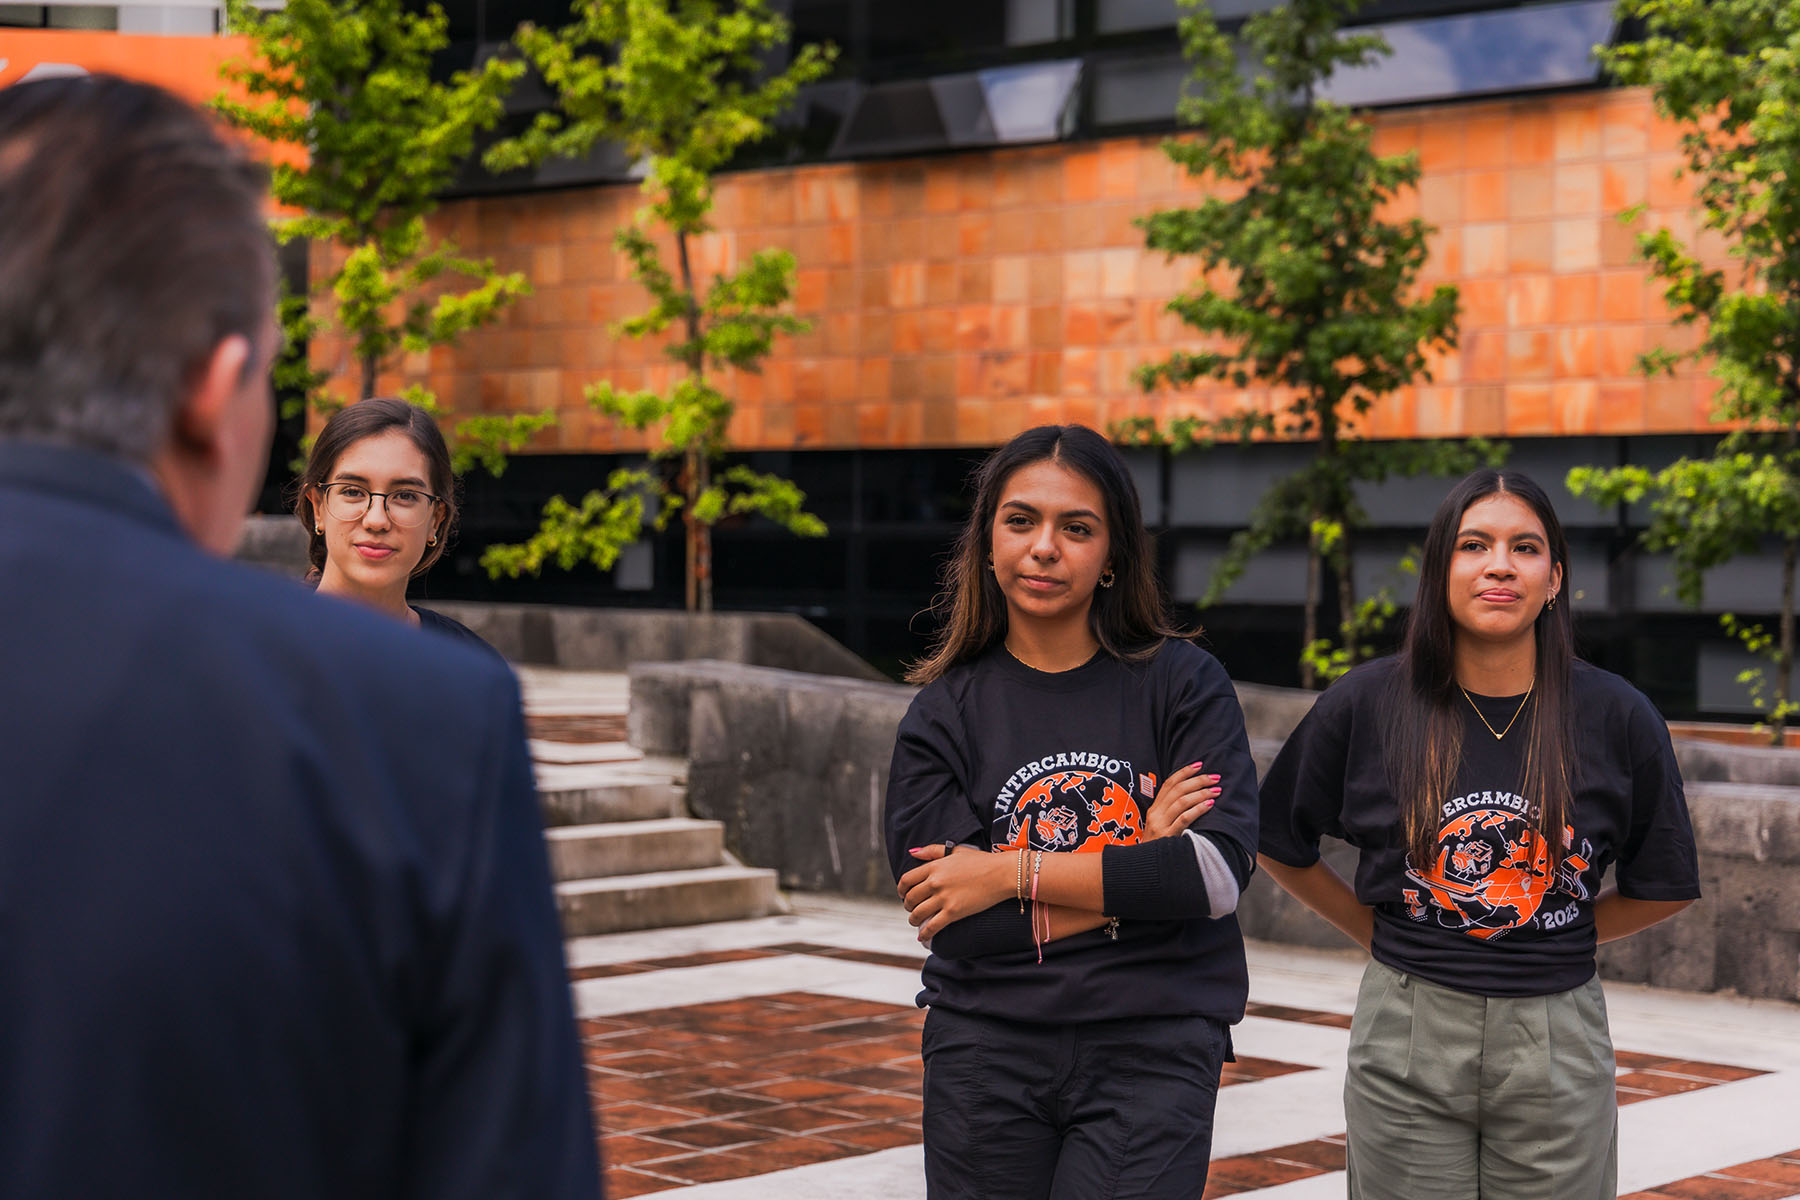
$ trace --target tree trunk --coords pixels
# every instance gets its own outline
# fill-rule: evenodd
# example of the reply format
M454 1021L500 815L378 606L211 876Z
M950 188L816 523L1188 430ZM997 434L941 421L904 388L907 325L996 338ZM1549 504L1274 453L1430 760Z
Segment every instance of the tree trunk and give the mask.
M1348 657L1347 661L1352 665L1356 663L1358 655L1358 633L1355 622L1356 599L1352 551L1347 518L1340 516L1342 531L1340 538L1340 553L1336 576L1340 625L1343 631L1343 647Z
M1309 533L1307 568L1307 578L1303 633L1303 648L1312 646L1318 635L1318 613L1322 596L1322 557L1316 531ZM1315 671L1310 658L1303 658L1301 662L1301 686L1311 690L1315 685ZM1320 515L1315 508L1313 518L1315 526Z
M1779 619L1779 645L1776 663L1776 675L1774 697L1774 715L1771 724L1773 746L1784 745L1786 717L1785 706L1789 697L1789 682L1794 663L1795 647L1795 583L1796 561L1800 554L1800 540L1790 536L1784 544L1782 587L1782 604Z
M692 539L690 550L693 583L690 592L690 609L709 614L713 609L712 564L710 525L695 520L690 526ZM704 453L690 448L689 455L690 477L693 481L690 504L694 504L710 485L710 463Z
M1315 490L1311 512L1308 539L1308 572L1303 635L1303 646L1310 648L1319 638L1319 612L1322 604L1324 555L1319 527L1326 515L1322 510L1321 490ZM1335 399L1327 397L1315 390L1310 401L1319 424L1319 457L1321 461L1334 457L1337 451ZM1310 661L1302 661L1302 687L1313 689L1316 683L1316 672ZM1315 479L1314 488L1322 490L1320 482Z
M686 482L686 505L684 513L686 536L686 607L689 612L712 612L712 597L710 525L698 519L696 513L699 500L710 485L710 464L702 444L691 442L684 448L684 478ZM705 363L700 341L701 334L700 315L695 295L687 232L678 228L674 233L681 281L686 300L685 324L689 348L685 361L691 378L703 383Z
M372 355L361 356L360 363L361 383L359 400L365 400L373 398L376 392L379 365L376 357Z
M685 503L683 512L685 577L684 584L684 601L686 610L690 612L700 611L699 576L698 566L701 556L700 538L704 527L694 518L694 509L701 491L698 480L698 465L699 455L691 445L684 452L682 481Z

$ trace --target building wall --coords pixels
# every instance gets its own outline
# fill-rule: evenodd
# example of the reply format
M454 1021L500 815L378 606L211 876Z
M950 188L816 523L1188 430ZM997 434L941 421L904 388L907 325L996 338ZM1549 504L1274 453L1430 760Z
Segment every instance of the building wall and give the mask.
M86 72L115 74L158 85L196 103L204 103L222 89L217 70L226 61L243 56L248 45L243 37L138 35L101 31L0 29L0 88L19 82L30 74Z
M1215 387L1146 396L1130 382L1132 369L1192 340L1163 307L1195 271L1145 251L1132 219L1203 194L1164 157L1154 136L1008 150L747 172L722 179L715 230L696 247L701 272L732 268L765 245L792 249L799 263L795 309L816 325L777 354L760 377L739 375L726 385L740 403L730 436L746 449L988 446L1033 423L1070 420L1101 426L1127 416L1216 415L1244 405L1279 405L1269 390ZM1463 294L1461 346L1434 361L1433 380L1384 399L1364 426L1371 437L1689 433L1707 431L1711 381L1692 370L1674 379L1646 380L1635 371L1635 356L1652 345L1687 346L1693 331L1674 328L1617 212L1645 203L1646 223L1693 235L1690 186L1675 179L1677 132L1655 117L1647 91L1621 89L1388 111L1375 116L1382 151L1417 150L1424 174L1405 206L1438 227L1423 285L1453 281ZM623 388L664 387L675 370L657 348L617 338L608 325L645 307L609 238L642 201L632 185L451 202L438 224L466 250L528 274L537 290L498 327L469 335L458 347L412 357L384 388L425 381L458 413L557 409L563 422L533 447L545 451L629 451L643 442L588 410L581 389L602 377ZM345 368L343 345L325 337L315 349L321 364Z

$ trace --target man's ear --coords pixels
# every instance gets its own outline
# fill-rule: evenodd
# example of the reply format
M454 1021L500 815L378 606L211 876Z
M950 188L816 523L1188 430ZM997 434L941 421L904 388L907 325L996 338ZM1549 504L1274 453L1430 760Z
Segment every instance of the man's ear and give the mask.
M174 416L172 438L178 451L212 457L217 454L222 430L229 417L233 399L240 390L252 356L252 348L248 339L240 334L232 334L222 339L213 349L196 372Z

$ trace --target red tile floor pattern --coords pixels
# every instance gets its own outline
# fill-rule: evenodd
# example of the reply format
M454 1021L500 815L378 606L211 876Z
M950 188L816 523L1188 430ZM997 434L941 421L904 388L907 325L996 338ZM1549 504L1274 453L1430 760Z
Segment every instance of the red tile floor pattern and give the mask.
M532 738L557 742L583 744L620 743L626 741L626 716L622 714L541 714L527 713L526 720L528 735Z
M1740 1164L1628 1195L1620 1200L1775 1200L1800 1194L1800 1148L1777 1155Z
M913 1008L798 991L585 1020L581 1024L605 1160L608 1197L630 1197L687 1185L732 1179L919 1142L923 1069L918 1048L924 1013ZM1205 1196L1224 1197L1343 1169L1343 1139L1340 1135L1214 1161ZM1799 1151L1638 1192L1630 1200L1774 1200L1800 1189ZM1751 1069L1621 1051L1618 1096L1622 1105L1762 1075ZM800 953L916 969L918 959L800 942L576 968L573 978L591 979ZM1225 1067L1224 1086L1312 1069L1278 1061L1245 1057ZM1346 1014L1252 1003L1250 1016L1348 1028Z

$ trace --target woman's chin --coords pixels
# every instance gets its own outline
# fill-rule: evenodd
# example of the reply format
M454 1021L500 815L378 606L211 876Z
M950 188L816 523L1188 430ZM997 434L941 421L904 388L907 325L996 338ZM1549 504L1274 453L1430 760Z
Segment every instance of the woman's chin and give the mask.
M358 561L342 565L339 575L359 592L378 594L398 590L404 592L410 573L406 565L391 560L375 563Z
M1077 602L1066 593L1047 596L1032 594L1008 596L1009 615L1012 619L1048 623L1054 623L1085 615L1087 600Z

